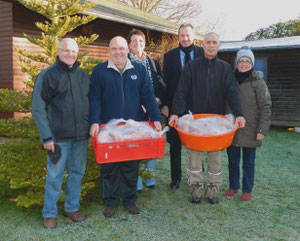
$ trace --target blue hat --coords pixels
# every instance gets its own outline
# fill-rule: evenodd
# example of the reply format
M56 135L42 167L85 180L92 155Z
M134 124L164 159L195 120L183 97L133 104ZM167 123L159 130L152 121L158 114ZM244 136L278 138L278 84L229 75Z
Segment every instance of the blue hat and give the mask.
M255 60L254 55L249 46L244 46L237 52L236 63L237 63L240 58L243 57L247 57L252 61L252 65L254 66Z

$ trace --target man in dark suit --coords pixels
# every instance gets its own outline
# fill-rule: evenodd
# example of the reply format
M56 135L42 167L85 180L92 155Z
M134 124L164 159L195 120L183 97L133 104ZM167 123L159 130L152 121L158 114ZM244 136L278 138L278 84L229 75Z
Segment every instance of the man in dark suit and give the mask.
M174 96L181 74L182 70L184 66L189 60L200 57L203 57L203 48L194 45L195 32L193 26L190 24L184 24L179 27L178 33L179 47L171 50L164 55L164 64L163 68L164 78L166 85L165 97L162 101L162 114L168 117L171 110ZM178 189L180 184L181 178L181 148L182 150L181 142L177 133L175 129L171 128L167 135L167 140L170 144L170 154L171 176L171 180L170 187L173 189Z

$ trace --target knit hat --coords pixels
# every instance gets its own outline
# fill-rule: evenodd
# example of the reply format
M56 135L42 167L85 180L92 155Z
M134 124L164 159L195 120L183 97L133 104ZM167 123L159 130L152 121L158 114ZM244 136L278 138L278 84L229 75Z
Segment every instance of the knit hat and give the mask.
M241 48L237 53L236 61L236 65L238 61L241 57L247 57L252 61L252 65L254 66L255 60L254 55L249 46L245 46L241 47Z

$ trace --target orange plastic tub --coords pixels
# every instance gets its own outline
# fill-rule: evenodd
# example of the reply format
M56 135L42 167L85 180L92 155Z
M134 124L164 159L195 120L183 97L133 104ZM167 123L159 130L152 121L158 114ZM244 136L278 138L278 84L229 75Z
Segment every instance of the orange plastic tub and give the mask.
M176 125L172 126L170 126L175 128L179 135L182 144L189 149L191 149L197 151L205 152L218 151L222 150L230 146L233 140L234 135L237 130L242 127L237 127L233 130L227 133L219 135L209 136L203 136L190 134L182 131L178 129ZM194 114L194 119L197 119L210 116L218 116L223 118L227 118L226 117L222 115L212 114Z
M137 160L159 158L164 157L165 153L165 136L163 136L156 138L136 140L124 141L120 142L102 143L98 143L97 136L93 137L93 147L97 163L102 164L116 162L128 161ZM153 127L152 123L148 122L151 127ZM101 125L102 128L105 125Z

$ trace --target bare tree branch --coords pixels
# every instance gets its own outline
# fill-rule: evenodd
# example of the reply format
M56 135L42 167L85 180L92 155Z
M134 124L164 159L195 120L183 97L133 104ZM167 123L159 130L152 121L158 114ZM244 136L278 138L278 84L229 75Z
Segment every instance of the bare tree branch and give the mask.
M176 23L189 22L190 20L199 16L202 10L200 0L171 0L173 1L167 0L119 0L119 1L127 4L136 8L138 8L146 12L151 13L168 20Z

